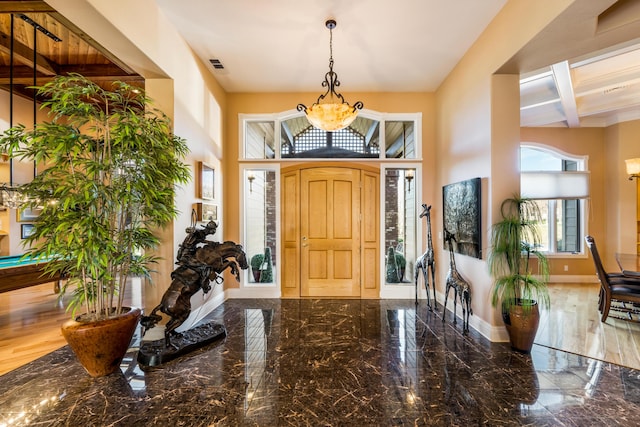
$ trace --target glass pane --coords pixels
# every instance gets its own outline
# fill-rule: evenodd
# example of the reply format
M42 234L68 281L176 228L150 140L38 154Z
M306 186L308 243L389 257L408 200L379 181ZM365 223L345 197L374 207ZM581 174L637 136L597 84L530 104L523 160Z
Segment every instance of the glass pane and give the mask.
M245 251L250 262L250 270L249 283L275 283L276 265L276 196L275 192L276 180L276 171L251 169L245 171L245 222L246 226Z
M522 147L520 152L521 164L521 171L559 171L563 170L563 166L562 159L558 158L555 154L548 151L529 147Z
M274 142L274 138L275 122L271 121L260 122L258 121L247 121L245 127L245 158L250 159L272 159L275 157Z
M416 154L415 149L416 145L415 136L415 125L413 121L385 121L385 158L416 158Z
M379 122L359 116L349 127L335 132L327 132L314 127L308 121L304 115L281 122L281 158L379 158Z
M545 200L540 200L535 202L539 207L541 213L542 219L541 223L538 226L538 236L540 239L540 247L537 248L539 251L546 252L550 251L549 240L550 231L549 226L550 222L549 221L550 210L549 209L550 202ZM530 242L533 240L524 236L523 236L523 240Z
M580 230L580 200L558 200L556 203L556 227L557 233L556 237L557 251L562 252L577 253L581 251L580 243L582 240Z
M395 284L412 285L416 257L416 213L415 190L415 169L387 169L385 176L385 273L386 283Z

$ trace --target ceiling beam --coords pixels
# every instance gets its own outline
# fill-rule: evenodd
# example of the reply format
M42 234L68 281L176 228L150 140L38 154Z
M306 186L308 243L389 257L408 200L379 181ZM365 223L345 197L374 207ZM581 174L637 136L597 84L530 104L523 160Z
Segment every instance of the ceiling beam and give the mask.
M117 66L127 74L137 74L133 69L105 48L64 16L57 12L53 12L48 14L50 15L64 26L71 32L72 32L103 55L111 62Z
M13 94L31 101L33 100L33 90L27 88L23 85L15 85L14 83L13 90ZM11 88L8 84L0 83L0 90L3 90L7 92L11 92Z
M43 1L0 1L0 13L17 13L38 12L42 13L51 12L55 12L55 9Z
M580 127L580 121L577 109L577 105L572 82L570 69L568 61L561 62L551 66L554 78L560 99L566 118L567 123L570 128Z
M33 67L34 50L16 40L14 40L14 50L13 48L14 59L30 67ZM36 54L36 68L38 72L47 75L56 75L57 73L55 67L50 61L40 54ZM0 34L0 51L10 55L11 51L11 37L5 34Z

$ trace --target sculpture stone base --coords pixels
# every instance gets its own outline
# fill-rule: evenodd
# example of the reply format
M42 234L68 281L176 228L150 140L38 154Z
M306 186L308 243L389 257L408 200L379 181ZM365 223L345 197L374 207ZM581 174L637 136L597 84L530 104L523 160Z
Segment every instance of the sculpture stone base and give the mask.
M172 346L166 347L164 338L151 341L142 341L137 358L139 365L143 369L160 365L168 362L205 346L219 339L226 337L226 330L223 325L214 323L205 323L171 337L171 342Z

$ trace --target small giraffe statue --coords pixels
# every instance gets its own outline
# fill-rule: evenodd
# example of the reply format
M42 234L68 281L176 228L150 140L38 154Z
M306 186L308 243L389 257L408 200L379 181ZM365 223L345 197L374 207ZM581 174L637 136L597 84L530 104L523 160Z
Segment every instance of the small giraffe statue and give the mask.
M456 309L456 302L459 297L463 313L463 334L469 331L469 315L473 314L471 307L471 292L469 282L462 277L457 270L455 262L455 258L453 248L453 242L457 242L454 234L449 232L445 227L444 231L445 235L445 240L448 244L450 257L450 267L447 275L446 282L444 309L442 319L443 323L445 322L446 308L448 296L450 289L454 288L454 319L453 323L457 324Z
M430 311L436 310L435 298L436 300L435 289L435 260L432 239L430 213L431 205L422 204L423 210L419 218L426 216L427 224L427 250L416 260L415 279L415 303L418 304L418 288L419 272L421 271L424 279L427 296L427 304ZM428 274L427 273L430 268L431 274L431 281L433 292L433 307L430 298Z

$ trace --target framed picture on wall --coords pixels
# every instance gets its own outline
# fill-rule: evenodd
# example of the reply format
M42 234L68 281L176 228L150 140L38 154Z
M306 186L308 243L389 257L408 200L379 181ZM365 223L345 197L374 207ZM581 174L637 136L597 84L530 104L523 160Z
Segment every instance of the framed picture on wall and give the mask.
M34 225L32 224L21 224L21 239L25 239L28 237L33 233L34 229Z
M195 205L196 215L197 221L201 222L205 222L214 221L218 220L218 208L216 204L206 203L196 203Z
M211 167L202 162L198 162L197 187L198 197L202 199L209 200L213 200L215 195L214 193L215 177L215 170Z
M16 212L16 216L17 216L16 220L19 222L31 222L38 218L40 214L41 210L39 209L31 209L25 208L23 209L18 209Z
M457 243L454 243L454 251L461 254L482 259L481 242L481 178L474 178L468 180L446 185L443 188L443 216L444 228L455 235ZM444 241L444 248L448 249L447 243Z

